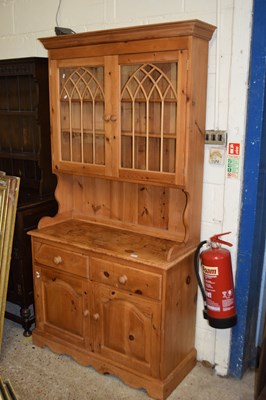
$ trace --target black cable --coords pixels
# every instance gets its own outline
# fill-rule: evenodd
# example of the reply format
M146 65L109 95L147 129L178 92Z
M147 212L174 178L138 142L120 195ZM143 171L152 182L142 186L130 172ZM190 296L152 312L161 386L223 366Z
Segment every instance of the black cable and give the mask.
M59 26L58 21L58 15L61 5L62 0L59 0L59 2L56 14L56 26Z
M208 242L205 240L203 241L201 241L197 247L197 248L194 255L194 264L195 272L197 279L199 287L201 291L204 302L205 305L206 303L206 294L200 277L199 270L199 257L200 251L202 246L206 244Z

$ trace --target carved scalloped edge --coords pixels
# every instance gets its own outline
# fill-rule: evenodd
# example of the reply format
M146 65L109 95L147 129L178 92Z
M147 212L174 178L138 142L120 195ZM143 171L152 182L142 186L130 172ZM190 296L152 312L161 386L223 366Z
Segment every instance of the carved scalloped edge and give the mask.
M158 379L145 375L139 375L124 366L119 367L110 361L106 361L95 353L80 349L76 346L71 346L58 338L52 339L43 336L42 332L36 329L33 332L33 344L42 348L46 346L52 351L57 354L66 355L70 356L75 361L82 366L93 367L98 373L105 374L112 374L121 379L123 383L135 389L145 389L148 395L157 400L165 400L170 394L184 378L194 367L196 363L196 350L193 348L179 364L164 380ZM67 347L67 353L65 350Z

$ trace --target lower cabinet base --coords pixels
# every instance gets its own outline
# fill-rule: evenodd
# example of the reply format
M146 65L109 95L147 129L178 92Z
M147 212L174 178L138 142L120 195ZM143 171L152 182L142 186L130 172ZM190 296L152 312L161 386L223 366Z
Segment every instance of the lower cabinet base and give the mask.
M144 388L147 392L149 396L155 399L162 400L166 399L177 386L194 367L196 363L196 350L194 349L190 352L168 376L166 379L162 380L138 373L124 366L118 365L102 357L94 352L90 351L70 345L60 338L44 333L36 328L32 334L33 343L37 346L40 347L48 346L54 353L70 355L75 361L84 366L92 366L100 373L106 374L107 373L113 374L120 378L127 385L134 388Z

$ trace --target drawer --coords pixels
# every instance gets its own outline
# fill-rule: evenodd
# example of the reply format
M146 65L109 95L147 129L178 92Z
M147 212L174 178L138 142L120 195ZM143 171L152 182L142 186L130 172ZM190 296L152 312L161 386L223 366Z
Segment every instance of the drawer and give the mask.
M92 257L90 264L90 276L92 280L97 282L102 283L137 294L160 300L161 298L162 276L157 274L120 264Z
M57 247L51 246L46 244L34 243L34 261L44 265L56 268L58 270L74 274L80 276L84 277L89 278L89 263L88 257L82 255L78 253L68 251Z

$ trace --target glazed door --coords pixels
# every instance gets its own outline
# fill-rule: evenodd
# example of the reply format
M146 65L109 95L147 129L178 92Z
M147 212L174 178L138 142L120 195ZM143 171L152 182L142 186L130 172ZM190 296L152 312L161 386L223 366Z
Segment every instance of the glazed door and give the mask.
M111 360L115 363L122 364L139 372L153 376L159 376L160 336L159 338L160 326L160 303L154 302L143 299L138 299L126 293L95 283L93 289L94 293L93 310L92 316L94 336L94 351Z
M59 337L75 345L83 348L87 347L89 339L89 289L88 284L85 280L40 266L35 266L34 270L35 292L35 301L37 321L37 328L51 335Z
M117 177L125 180L134 181L156 182L161 184L184 185L184 176L186 152L187 51L175 51L115 56L95 57L84 59L51 61L51 95L53 126L53 169L71 173Z
M186 95L187 75L187 51L176 51L174 52L161 52L149 54L119 56L120 71L121 135L120 162L119 176L124 179L132 179L163 183L168 183L183 186L184 180L186 109L187 99Z
M118 116L117 97L115 93L117 87L116 57L94 57L86 59L68 60L51 62L51 81L52 85L51 101L54 106L53 122L53 165L54 169L77 174L108 175L117 175L117 150L118 142L116 133L116 128Z

